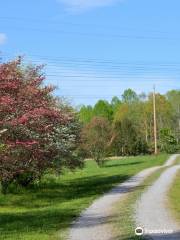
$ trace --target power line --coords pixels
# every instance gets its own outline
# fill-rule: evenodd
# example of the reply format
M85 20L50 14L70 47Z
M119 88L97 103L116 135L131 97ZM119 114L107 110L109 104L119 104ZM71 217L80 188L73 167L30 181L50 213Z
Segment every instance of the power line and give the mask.
M108 76L89 76L73 75L74 76L68 75L62 75L48 74L45 76L50 77L54 77L69 78L69 79L72 78L72 79L74 78L78 78L76 81L79 79L79 81L83 81L85 80L81 79L80 78L93 79L91 80L96 79L113 79L118 80L118 78L130 78L129 74L116 76L117 77L113 76L114 77ZM157 80L157 77L146 76L148 77L143 77L145 79L151 79L149 80L156 78ZM136 78L143 78L141 77L143 76L138 76L130 75ZM169 78L164 77L163 80L167 80L170 81ZM163 78L158 78L161 79Z
M165 67L170 66L179 66L180 68L180 62L169 62L165 63L159 62L133 62L121 61L114 59L105 59L87 58L81 58L63 57L59 57L45 56L34 54L28 54L28 56L36 58L39 58L39 60L33 60L33 62L39 62L40 60L44 60L52 62L59 62L66 63L64 62L71 63L85 63L89 64L92 63L99 64L103 64L105 67L107 63L108 64L113 64L118 66L122 65L133 66L148 66L157 65ZM2 56L5 56L9 57L12 55L5 53L1 53ZM26 56L26 54L20 54ZM32 61L32 59L30 59L28 60Z
M81 70L81 74L68 74L67 72L72 70L67 69L67 70L62 69L62 67L56 64L50 64L49 62L48 66L51 67L56 68L56 72L53 68L53 72L51 74L52 68L51 70L46 68L44 72L48 72L47 77L51 77L68 78L70 79L77 78L77 80L82 81L81 78L92 79L117 79L122 78L126 79L131 77L133 75L133 79L138 78L148 79L152 79L155 77L151 76L143 76L146 74L153 74L158 73L159 75L159 71L162 71L167 72L167 70L170 75L169 71L173 71L173 77L177 76L178 78L180 73L180 68L176 68L178 67L178 63L159 63L161 67L157 66L153 67L155 66L153 65L158 63L150 63L149 62L150 66L146 65L149 63L142 63L144 62L139 63L129 63L130 65L129 66L127 62L119 62L120 65L111 65L115 62L108 60L110 61L104 60L98 61L94 59L82 59L84 60L76 59L66 59L67 66L65 67L71 68L75 67L71 65L72 62L76 67L80 60L81 61L87 61L85 70ZM101 67L103 67L106 69L92 69L92 66L88 64L92 62L94 62L93 63L95 67L99 67L98 63L102 63ZM47 58L46 56L46 61L51 61L52 58ZM60 63L65 63L63 62L63 58L59 59ZM159 78L164 80L167 78L165 77L161 77L161 76ZM129 69L132 65L133 64L133 69ZM37 63L33 59L32 63ZM4 55L3 53L3 56L9 56L8 54ZM167 80L170 81L169 77L168 75ZM97 76L93 76L93 70L95 75ZM103 71L103 73L99 72L96 71ZM36 56L41 57L43 56L36 55ZM117 60L116 63L118 63ZM70 60L70 64L69 63Z

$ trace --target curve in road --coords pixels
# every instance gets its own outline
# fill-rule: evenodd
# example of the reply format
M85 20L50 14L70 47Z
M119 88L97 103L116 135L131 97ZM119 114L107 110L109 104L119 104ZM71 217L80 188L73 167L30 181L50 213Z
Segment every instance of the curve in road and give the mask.
M112 189L111 191L95 201L91 206L81 213L80 217L72 224L68 238L70 240L112 240L112 233L109 227L109 225L113 218L112 212L112 208L114 204L122 199L126 193L130 192L133 188L138 186L149 176L163 166L156 166L158 167L153 167L142 171L138 174L127 181L118 185L118 186ZM169 159L164 166L169 166L174 163L175 159L176 159L177 155L172 155Z

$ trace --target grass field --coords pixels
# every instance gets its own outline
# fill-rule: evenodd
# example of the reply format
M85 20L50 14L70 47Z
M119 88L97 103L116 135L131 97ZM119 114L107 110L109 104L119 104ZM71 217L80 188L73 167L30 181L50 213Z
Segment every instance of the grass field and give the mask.
M74 173L67 171L60 177L56 177L51 175L47 175L38 186L33 189L25 190L20 193L9 194L5 196L0 194L0 239L17 240L52 240L62 239L71 222L78 216L81 211L85 208L95 199L118 183L122 182L143 169L156 165L160 165L164 163L168 156L166 155L161 155L157 156L145 156L119 159L107 161L103 168L99 168L94 161L87 161L84 170L78 170Z
M180 225L180 171L178 171L178 173L169 192L169 203L170 207L172 210L172 212L177 220L178 220L178 221ZM180 159L179 157L178 162L180 165Z

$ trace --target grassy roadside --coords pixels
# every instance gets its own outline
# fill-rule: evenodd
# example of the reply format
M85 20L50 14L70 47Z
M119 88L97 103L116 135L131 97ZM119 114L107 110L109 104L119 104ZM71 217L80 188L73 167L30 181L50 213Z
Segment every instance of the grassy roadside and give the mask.
M178 171L177 175L168 194L168 205L172 211L172 213L177 220L180 226L180 171ZM180 164L180 156L177 161L177 164Z
M82 210L88 206L91 202L102 194L110 189L117 184L126 180L133 175L142 170L149 167L163 164L168 157L168 155L161 155L157 156L145 156L119 159L107 161L103 168L98 168L94 161L87 161L84 170L78 170L74 173L67 171L60 177L49 175L44 178L40 185L33 189L26 190L19 193L9 194L5 196L0 195L0 239L7 240L50 240L63 239L63 237L73 219L77 217Z
M180 164L180 157L178 157L176 161L176 164Z
M135 210L136 202L144 191L146 190L148 186L152 185L152 184L155 180L159 178L159 177L164 170L164 168L160 169L155 172L150 176L139 186L135 188L132 192L127 194L122 201L115 206L113 210L113 211L117 213L118 211L118 215L116 215L116 217L112 226L114 234L114 236L113 240L141 240L145 238L141 237L135 236L135 231L134 233L136 227L134 221L134 216L133 214Z

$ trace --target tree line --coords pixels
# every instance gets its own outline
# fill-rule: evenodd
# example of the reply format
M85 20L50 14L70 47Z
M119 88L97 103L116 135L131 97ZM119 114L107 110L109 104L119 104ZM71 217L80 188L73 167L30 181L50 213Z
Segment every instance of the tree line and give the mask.
M106 156L120 156L129 155L150 154L154 152L154 135L153 102L153 93L146 94L144 93L138 95L136 92L131 89L126 89L120 99L116 96L112 98L111 102L104 100L100 100L93 106L82 106L79 112L79 118L83 125L82 135L83 141L83 145L85 152L94 157L97 162L101 162ZM157 131L158 148L159 152L173 153L179 151L180 147L180 90L172 90L164 94L156 93L155 97L156 99Z

